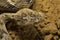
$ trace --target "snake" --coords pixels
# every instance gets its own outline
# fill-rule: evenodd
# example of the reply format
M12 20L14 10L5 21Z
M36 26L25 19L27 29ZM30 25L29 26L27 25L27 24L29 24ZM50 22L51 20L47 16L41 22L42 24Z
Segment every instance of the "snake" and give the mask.
M0 0L0 13L3 12L16 12L21 9L25 8L29 8L34 2L34 0Z
M34 11L30 9L26 8L19 10L18 12L14 14L15 13L9 14L11 13L5 13L0 15L0 20L1 18L0 23L3 23L2 26L7 28L5 29L8 29L8 33L10 31L14 31L15 32L18 31L18 35L19 33L18 37L20 34L21 38L20 40L26 40L24 39L29 40L35 40L35 37L39 34L35 27L35 23L38 23L42 21L43 19L44 21L44 18L43 13ZM4 24L5 26L3 26ZM13 30L17 30L15 31ZM2 24L0 24L0 25L1 25ZM10 25L10 26L9 27L9 25ZM4 29L3 28L3 30L4 30ZM26 37L26 38L25 39L25 37ZM40 37L39 36L39 38L40 38Z

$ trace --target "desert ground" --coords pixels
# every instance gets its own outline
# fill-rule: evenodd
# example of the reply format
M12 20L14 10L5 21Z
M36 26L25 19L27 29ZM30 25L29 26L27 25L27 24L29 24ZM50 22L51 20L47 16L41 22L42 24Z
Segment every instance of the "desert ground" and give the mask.
M30 3L29 1L28 4L24 1L24 2L22 1L23 2L22 5L20 4L16 4L14 8L17 7L16 9L13 9L12 8L10 9L10 8L6 8L6 7L3 8L4 10L1 9L0 10L2 10L2 12L0 11L1 15L0 15L0 29L3 29L0 31L0 34L2 36L1 34L2 34L2 32L1 31L4 30L4 28L5 28L6 31L5 32L3 31L3 34L8 33L6 34L8 36L7 39L5 39L5 35L3 35L2 39L1 39L1 37L0 37L0 40L60 40L60 0L33 0L33 2ZM42 13L38 16L43 15L43 16L41 16L42 19L41 19L41 21L37 22L36 20L34 21L34 20L32 22L29 22L30 19L27 20L26 22L24 20L22 24L21 20L19 20L19 18L20 16L19 15L21 15L25 13L26 15L30 15L28 13L32 13L33 14L37 13L37 15L40 13ZM4 8L6 8L6 11L4 11L5 9ZM4 22L1 22L2 19ZM24 8L27 8L28 10L25 9ZM25 17L25 15L22 16L22 17L24 16ZM1 23L4 23L3 25ZM5 24L5 27L3 25ZM34 22L36 21L37 23ZM19 5L21 5L20 7ZM7 9L9 9L8 11ZM13 15L12 17L11 15ZM15 17L17 15L17 17ZM18 19L18 21L16 21ZM7 22L6 24L5 22ZM16 10L16 9L18 9ZM2 13L2 12L4 12ZM8 13L8 12L10 12ZM37 16L35 15L35 16ZM9 18L11 18L9 19ZM12 20L12 19L14 19ZM20 24L18 25L18 24ZM21 1L20 1L21 2ZM25 2L25 3L24 3ZM8 3L9 4L9 3ZM26 4L25 3L26 3ZM6 5L6 4L5 4ZM24 4L24 5L23 4ZM8 7L8 6L7 6ZM12 10L11 9L12 9ZM13 11L12 10L13 10ZM15 11L14 11L15 10ZM7 13L6 12L7 12ZM6 20L7 19L7 20ZM8 22L7 22L8 21ZM25 22L25 23L24 23ZM3 27L2 26L3 26ZM4 28L3 27L4 27Z

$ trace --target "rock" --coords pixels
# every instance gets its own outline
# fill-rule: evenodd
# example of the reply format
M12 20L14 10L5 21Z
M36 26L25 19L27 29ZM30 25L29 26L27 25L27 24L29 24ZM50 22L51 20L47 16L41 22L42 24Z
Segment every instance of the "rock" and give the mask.
M59 40L60 36L60 0L35 0L34 4L32 9L38 11L43 12L46 16L45 21L42 21L44 22L39 24L44 27L40 28L40 30L44 37L48 35L51 34L55 35L54 36L53 38L51 39L50 40L55 40ZM47 38L47 36L46 39L47 39L49 40L49 39L48 38L51 38L49 37ZM58 37L57 39L57 37L54 37L56 36L58 36Z
M50 39L54 36L51 34L47 35L44 37L44 40L52 40Z
M35 28L35 23L38 23L44 20L44 16L43 13L37 12L27 8L23 8L25 9L22 9L16 13L14 14L15 13L10 14L6 13L1 14L0 17L1 20L0 21L2 20L5 25L6 29L7 27L8 32L11 37L10 39L15 40L38 40L34 38L38 38L40 40L40 33L39 33L37 28ZM20 38L17 38L18 37Z
M59 31L58 30L55 24L53 23L49 23L51 24L47 24L46 27L45 27L41 29L42 34L55 34Z

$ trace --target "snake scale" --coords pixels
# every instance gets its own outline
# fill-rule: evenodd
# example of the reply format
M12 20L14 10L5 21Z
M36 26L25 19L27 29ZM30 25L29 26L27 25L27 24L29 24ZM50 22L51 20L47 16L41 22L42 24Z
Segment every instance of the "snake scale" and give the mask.
M34 0L0 0L0 13L3 12L16 12L20 9L24 8L28 8L33 4Z
M11 33L12 30L14 33L17 33L15 35L21 37L17 39L17 38L15 38L13 37L14 34L13 33L11 34L10 35L12 35L12 36L10 40L12 39L12 40L37 40L37 39L40 40L39 32L36 30L36 28L35 28L35 23L38 23L41 22L42 20L44 20L43 13L37 12L27 8L22 9L15 14L14 13L11 14L10 13L5 13L0 15L0 18L1 20L0 20L0 25L2 25L3 27L6 27L8 31L8 33ZM4 24L5 26L3 26ZM9 35L7 34L7 35ZM17 35L17 34L19 34ZM4 29L3 30L4 30ZM12 35L13 34L13 35ZM4 38L4 37L3 38ZM6 39L5 40L6 40Z

